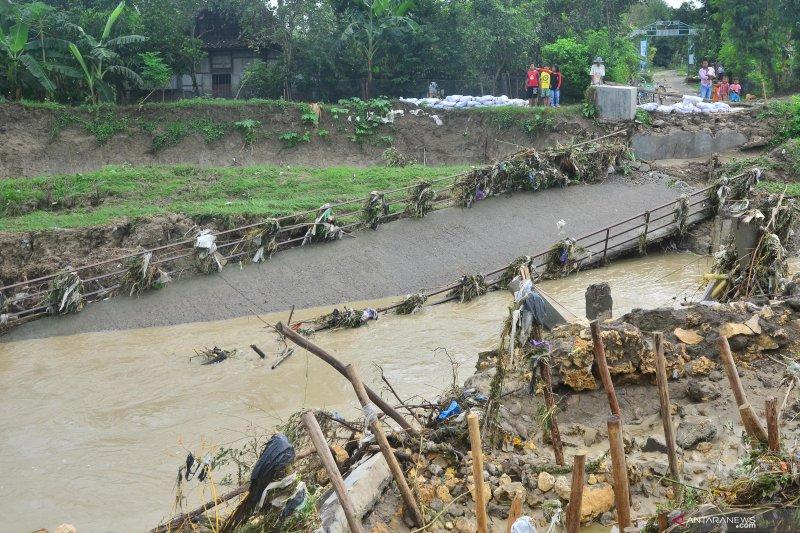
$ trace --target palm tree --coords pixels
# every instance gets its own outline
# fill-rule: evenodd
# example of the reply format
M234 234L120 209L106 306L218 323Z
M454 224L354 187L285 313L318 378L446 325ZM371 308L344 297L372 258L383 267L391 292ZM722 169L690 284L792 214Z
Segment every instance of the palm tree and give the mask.
M89 99L96 104L101 100L112 101L115 99L114 87L105 80L107 75L118 75L138 86L143 84L141 77L134 71L120 64L120 56L114 49L137 43L144 42L146 38L139 35L129 35L110 38L111 31L115 23L125 8L124 0L109 14L102 34L99 39L88 34L79 26L73 26L80 36L80 41L86 53L81 52L80 48L74 43L70 42L68 46L72 54L81 67L85 81L89 89Z
M374 62L377 54L384 43L384 37L390 30L406 28L416 32L420 26L408 16L408 12L414 7L414 0L361 0L364 8L353 13L353 19L344 31L342 37L354 41L358 52L366 62L367 70L367 77L365 89L365 98L370 99L374 68Z

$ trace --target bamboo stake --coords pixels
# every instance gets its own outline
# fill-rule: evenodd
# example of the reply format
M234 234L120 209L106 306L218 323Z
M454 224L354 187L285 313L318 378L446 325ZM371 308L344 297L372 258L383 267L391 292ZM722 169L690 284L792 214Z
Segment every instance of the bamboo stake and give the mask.
M768 444L771 451L776 452L780 451L780 440L778 420L777 401L775 397L770 397L765 402L765 414L767 422Z
M364 411L366 419L379 447L389 466L405 504L415 525L421 527L424 522L423 518L398 462L377 418L375 410L375 405L370 402L370 398L354 366L350 364L345 367L345 371L353 386Z
M488 533L488 520L484 495L483 462L482 448L478 416L472 412L467 415L473 463L472 467L473 471L473 478L475 486L475 494L477 525L477 533Z
M539 363L540 372L545 383L544 392L545 403L549 414L550 426L550 433L553 446L556 464L560 466L564 466L564 456L562 443L556 417L556 406L554 396L552 390L552 375L548 363L543 359Z
M333 356L323 349L279 322L275 327L276 331L296 344L318 357L331 366L338 372L344 376L348 377L345 366ZM419 435L419 431L413 427L403 418L401 414L387 403L377 394L368 387L364 386L369 399L376 405L387 415L397 422L404 430L415 436Z
M600 332L598 320L593 320L590 325L596 362L601 379L609 401L611 411L614 416L620 417L620 410L607 362L604 348Z
M514 499L511 505L507 521L506 529L506 533L511 533L514 522L522 515L522 505L523 501L521 495L517 494Z
M658 512L658 533L663 533L667 530L669 526L667 513L664 511Z
M659 394L662 425L663 425L668 457L670 474L674 480L680 481L680 475L677 457L677 447L675 437L675 433L670 410L670 400L666 369L666 360L664 355L663 338L663 332L654 332L654 354L656 366L656 375Z
M630 527L631 523L630 514L630 496L621 425L620 418L616 415L611 415L607 421L614 486L615 504L617 511L618 527L620 531L624 531L626 527Z
M566 527L567 533L578 533L580 529L582 499L584 486L586 454L580 454L573 457L572 483L570 494L570 500L567 506L566 513Z
M750 437L763 443L768 443L768 438L767 433L759 421L752 407L748 401L732 355L728 341L726 337L720 336L717 341L720 357L730 384L734 397L740 412L740 416L744 427L747 433Z
M302 415L302 420L312 442L335 491L343 510L348 524L352 533L362 533L363 531L360 519L356 514L353 504L346 489L344 481L334 459L324 435L312 411L308 411Z

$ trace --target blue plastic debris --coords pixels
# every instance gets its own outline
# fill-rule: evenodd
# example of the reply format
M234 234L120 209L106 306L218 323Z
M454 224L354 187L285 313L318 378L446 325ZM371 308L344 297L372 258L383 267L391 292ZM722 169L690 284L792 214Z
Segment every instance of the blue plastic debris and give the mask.
M454 400L452 400L448 407L444 410L437 416L437 420L441 421L456 415L461 414L462 410L459 404Z

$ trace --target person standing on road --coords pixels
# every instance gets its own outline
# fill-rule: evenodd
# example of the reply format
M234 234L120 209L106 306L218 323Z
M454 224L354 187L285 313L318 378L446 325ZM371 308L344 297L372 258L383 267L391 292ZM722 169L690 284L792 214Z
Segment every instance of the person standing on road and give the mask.
M700 86L700 96L704 99L711 99L713 72L713 68L709 67L708 61L704 59L702 66L699 70Z
M538 98L539 84L539 72L532 62L527 73L526 84L526 95L530 107L535 106Z
M552 107L560 107L560 93L563 77L558 66L557 65L553 67L552 80L551 79L552 88L552 96L551 103Z
M591 84L594 85L602 85L604 81L605 71L604 63L602 57L597 56L594 60L590 70Z

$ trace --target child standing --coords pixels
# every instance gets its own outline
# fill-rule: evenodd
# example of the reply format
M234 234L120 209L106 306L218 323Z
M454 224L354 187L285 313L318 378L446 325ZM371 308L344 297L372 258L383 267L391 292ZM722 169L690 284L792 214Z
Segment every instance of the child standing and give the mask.
M734 83L730 85L729 90L729 96L731 102L740 102L741 86L738 78L734 78Z
M558 66L554 66L552 75L553 77L551 83L553 87L552 90L552 107L560 107L560 93L563 77Z
M729 81L727 76L722 76L722 80L718 87L718 100L723 101L728 100L730 87Z

